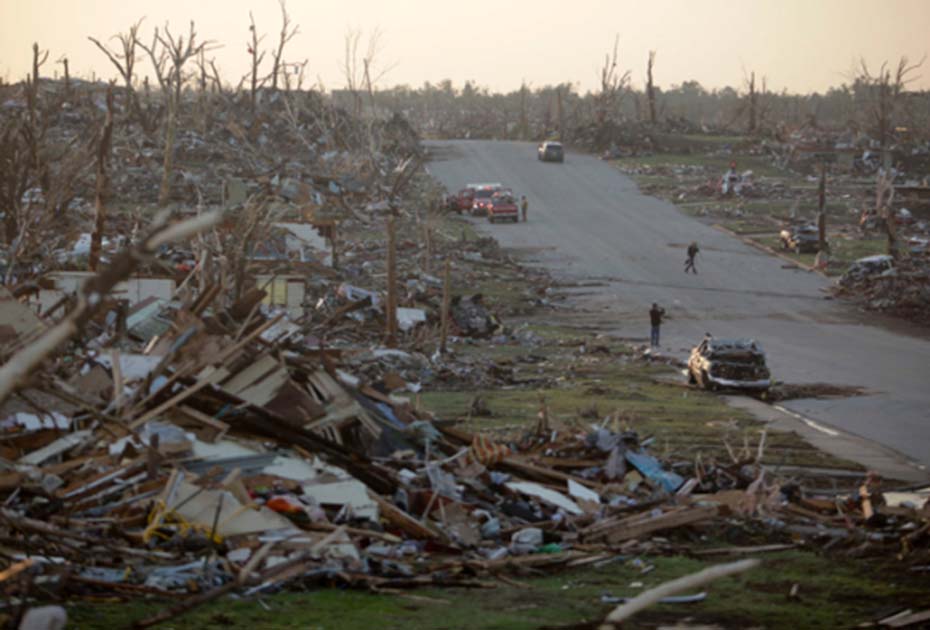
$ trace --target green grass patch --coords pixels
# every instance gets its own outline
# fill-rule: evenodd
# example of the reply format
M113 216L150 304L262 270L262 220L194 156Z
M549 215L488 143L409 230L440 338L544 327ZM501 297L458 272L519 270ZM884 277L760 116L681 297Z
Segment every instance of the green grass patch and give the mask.
M839 237L829 237L831 249L831 261L827 272L831 275L840 275L845 272L849 265L856 260L868 256L887 253L887 240L882 238L850 239ZM768 246L801 263L813 266L816 255L810 253L798 254L791 250L783 250L780 239L776 236L759 236L755 241Z
M283 593L250 599L224 599L201 607L160 627L180 629L239 629L366 630L375 627L387 630L482 629L536 629L592 623L602 619L616 604L602 602L604 596L631 597L651 587L719 563L676 555L672 557L641 557L638 567L631 558L596 568L570 571L544 577L520 578L523 588L501 582L494 589L428 588L396 594L375 594L334 588ZM706 600L690 604L659 604L641 613L623 627L644 628L687 618L695 622L715 623L729 627L758 627L777 629L853 627L893 609L925 606L926 585L895 571L886 562L874 561L867 572L854 562L803 551L789 551L764 556L762 566L741 575L719 580L705 587ZM69 607L71 627L90 630L128 626L172 603L149 600L127 604L99 604L83 603ZM798 584L798 598L787 598L792 585ZM644 575L642 564L655 566Z
M463 428L471 432L486 431L508 440L534 427L544 399L553 426L583 431L610 416L610 426L615 429L633 429L642 437L654 437L653 452L680 462L700 457L729 459L727 444L734 449L758 445L763 426L746 412L732 408L718 395L666 381L672 373L668 367L642 363L632 358L624 344L607 344L611 355L576 352L582 338L553 326L550 341L541 346L504 345L487 347L462 346L455 351L477 360L477 369L491 369L495 364L515 368L518 381L540 381L547 384L543 387L514 385L506 388L486 388L451 391L439 390L422 392L420 403L442 420L463 420ZM763 460L766 464L845 468L853 465L816 450L794 433L768 432ZM476 397L482 398L492 416L471 416L471 406ZM545 358L541 361L526 363L520 359L529 355ZM588 338L589 348L601 342Z

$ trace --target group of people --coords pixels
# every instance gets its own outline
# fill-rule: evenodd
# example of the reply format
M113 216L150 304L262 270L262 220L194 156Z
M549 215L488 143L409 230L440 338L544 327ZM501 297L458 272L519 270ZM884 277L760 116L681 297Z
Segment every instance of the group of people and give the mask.
M651 329L650 334L650 343L652 347L658 347L660 343L660 329L663 319L666 315L665 309L660 307L654 302L649 312ZM686 274L690 270L692 273L697 274L695 263L695 259L700 250L696 242L691 242L686 250L687 254L684 270Z

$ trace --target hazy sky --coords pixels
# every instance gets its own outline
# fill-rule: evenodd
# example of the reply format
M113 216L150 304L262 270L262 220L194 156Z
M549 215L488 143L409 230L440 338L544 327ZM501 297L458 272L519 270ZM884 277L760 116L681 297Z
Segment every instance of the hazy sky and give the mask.
M875 66L903 55L918 60L930 51L930 0L454 0L289 0L288 9L301 31L285 52L290 60L309 59L308 74L331 90L345 84L340 68L346 31L353 27L369 33L377 27L382 31L381 64L393 67L381 83L417 86L450 78L458 85L468 78L495 91L516 89L524 78L532 87L568 81L587 91L598 83L598 69L616 34L620 36L621 67L632 69L634 85L642 85L648 50L657 50L656 82L664 87L694 78L706 87L739 86L748 71L767 76L769 89L807 92L842 83L856 59L863 57ZM32 41L52 51L43 73L52 74L61 55L69 56L72 75L113 76L115 70L86 37L108 38L144 16L143 37L148 42L153 28L170 21L174 33L185 29L192 18L200 35L224 45L213 54L225 78L235 81L248 70L248 11L253 10L259 32L267 33L264 45L271 48L280 28L278 0L0 0L0 76L16 82L30 70ZM914 86L930 88L930 60ZM139 67L148 72L147 59Z

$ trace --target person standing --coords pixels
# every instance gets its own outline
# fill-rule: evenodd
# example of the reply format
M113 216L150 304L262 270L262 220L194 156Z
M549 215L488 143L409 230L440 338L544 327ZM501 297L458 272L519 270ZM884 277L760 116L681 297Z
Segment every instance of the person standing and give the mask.
M649 312L651 327L651 332L650 345L653 347L658 347L660 342L660 327L665 314L665 310L657 305L657 303L653 303Z
M695 258L699 250L698 246L696 242L692 242L687 249L687 257L684 270L686 274L689 269L695 274L697 274L695 263Z
M525 195L522 195L521 198L520 206L522 217L522 221L525 222L527 221L528 201Z

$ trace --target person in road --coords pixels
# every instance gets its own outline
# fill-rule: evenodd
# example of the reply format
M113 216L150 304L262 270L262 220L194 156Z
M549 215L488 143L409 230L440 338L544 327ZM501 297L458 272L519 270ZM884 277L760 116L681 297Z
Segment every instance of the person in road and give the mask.
M526 223L527 219L528 201L525 195L521 196L520 206L522 217L522 221Z
M692 242L687 249L687 257L684 270L686 274L689 269L695 274L697 274L695 263L695 258L699 251L699 248L696 242Z
M650 343L652 347L658 347L660 342L660 328L662 321L662 319L665 315L665 310L657 305L657 303L653 303L649 312L651 327L651 334Z

